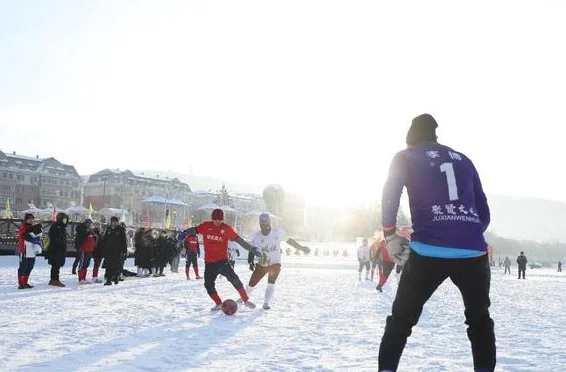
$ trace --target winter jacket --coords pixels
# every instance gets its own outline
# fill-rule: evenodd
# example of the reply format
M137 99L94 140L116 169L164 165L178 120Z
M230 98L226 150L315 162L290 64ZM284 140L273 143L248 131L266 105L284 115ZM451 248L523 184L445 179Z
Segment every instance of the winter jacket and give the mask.
M127 254L127 248L126 233L123 227L118 225L117 227L108 226L102 238L102 251L105 262L106 271L117 272L121 266L122 257Z
M67 249L67 232L66 230L68 218L64 213L59 213L55 223L51 225L48 234L50 241L49 246L45 254L45 257L50 265L64 266Z
M93 258L98 259L102 259L103 257L102 253L101 234L100 229L96 228L94 229L93 230L93 234L95 238L95 242L93 254Z
M25 245L26 235L28 231L32 229L33 225L27 224L26 222L22 222L18 230L19 244L18 249L18 253L24 253L25 251ZM30 238L28 234L28 236L28 241Z
M517 263L520 269L526 269L527 261L527 260L526 256L522 255L519 255L517 258Z
M24 241L24 245L25 257L30 258L34 257L42 252L41 244L42 228L42 224L36 224L30 227L32 228L27 228L25 233L23 235Z
M379 246L378 250L377 255L383 262L387 262L394 263L395 261L390 254L386 246L386 243L384 239L383 239L379 242Z

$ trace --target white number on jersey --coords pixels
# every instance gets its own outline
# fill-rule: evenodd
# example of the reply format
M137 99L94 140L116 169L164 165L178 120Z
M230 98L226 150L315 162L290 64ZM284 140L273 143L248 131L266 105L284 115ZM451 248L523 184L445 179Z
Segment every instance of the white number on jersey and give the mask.
M446 174L449 197L449 201L454 201L459 199L458 194L458 190L454 170L452 163L444 163L440 165L440 171Z

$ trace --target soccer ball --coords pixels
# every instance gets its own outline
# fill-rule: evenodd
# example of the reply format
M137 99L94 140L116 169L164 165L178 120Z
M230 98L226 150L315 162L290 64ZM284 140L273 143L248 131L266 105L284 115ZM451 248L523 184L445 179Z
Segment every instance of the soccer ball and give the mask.
M237 310L237 304L234 300L230 299L226 299L222 304L222 310L224 314L229 315L233 315Z

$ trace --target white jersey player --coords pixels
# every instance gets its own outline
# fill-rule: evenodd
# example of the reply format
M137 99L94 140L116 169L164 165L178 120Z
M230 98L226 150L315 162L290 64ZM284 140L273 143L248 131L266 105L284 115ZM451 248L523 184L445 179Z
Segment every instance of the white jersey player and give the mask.
M255 266L254 263L254 256L249 254L248 261L250 268L253 272L250 278L246 291L250 295L257 283L268 273L268 284L265 293L263 308L270 309L269 304L274 292L274 286L281 269L281 242L285 241L293 247L307 253L311 252L309 248L298 243L294 239L288 238L283 230L279 228L272 228L269 214L265 213L259 215L260 231L255 234L252 239L252 245L258 248L258 252L263 254Z

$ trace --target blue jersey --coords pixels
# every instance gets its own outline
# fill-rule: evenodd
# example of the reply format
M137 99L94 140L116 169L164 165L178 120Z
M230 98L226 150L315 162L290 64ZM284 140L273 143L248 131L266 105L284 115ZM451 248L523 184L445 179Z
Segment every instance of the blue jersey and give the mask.
M406 187L409 199L413 231L410 239L416 244L421 243L426 246L444 247L486 253L487 247L483 234L490 221L490 213L486 198L477 172L472 162L464 155L446 146L433 142L422 142L396 154L390 166L389 175L382 194L382 223L385 228L395 226L402 190Z

